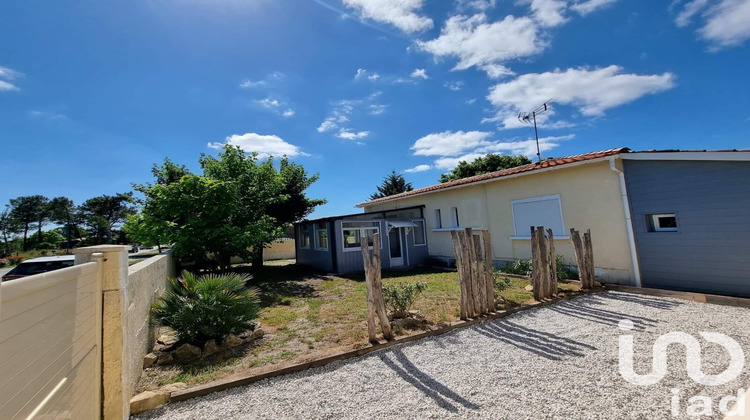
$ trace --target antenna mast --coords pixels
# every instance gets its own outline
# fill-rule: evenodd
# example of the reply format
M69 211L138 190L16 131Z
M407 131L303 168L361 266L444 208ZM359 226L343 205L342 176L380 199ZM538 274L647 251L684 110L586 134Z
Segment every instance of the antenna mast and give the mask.
M536 115L540 114L547 111L551 108L552 98L534 110L530 112L523 112L518 114L518 120L523 123L529 124L533 123L535 134L538 161L541 162L541 156L539 142L538 132L536 120Z

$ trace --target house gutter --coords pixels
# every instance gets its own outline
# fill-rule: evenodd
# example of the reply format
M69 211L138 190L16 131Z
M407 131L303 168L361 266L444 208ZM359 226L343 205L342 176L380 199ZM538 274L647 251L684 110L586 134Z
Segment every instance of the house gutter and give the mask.
M634 273L635 286L641 289L642 285L639 264L638 260L631 214L628 199L627 189L624 174L624 172L618 169L615 164L615 158L610 158L609 162L611 170L618 174L619 178L620 189L625 217L629 245L631 257L631 261Z

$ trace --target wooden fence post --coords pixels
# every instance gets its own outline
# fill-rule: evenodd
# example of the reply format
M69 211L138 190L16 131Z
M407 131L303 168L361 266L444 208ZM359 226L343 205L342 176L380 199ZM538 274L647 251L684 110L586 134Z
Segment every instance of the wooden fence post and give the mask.
M367 298L368 304L368 334L371 342L378 343L375 334L375 314L379 318L381 329L386 340L392 340L393 337L385 306L382 292L381 271L380 244L379 234L373 234L373 249L372 256L370 256L367 235L361 235L361 245L365 266L366 288L368 294Z
M451 234L453 242L454 253L456 257L456 266L459 278L460 292L460 319L465 321L468 317L467 311L468 305L468 294L466 284L465 264L463 260L463 254L459 232L455 231L451 231Z
M483 230L482 236L484 247L485 281L486 292L488 311L493 313L495 310L494 285L494 267L492 253L492 247L491 238L489 230Z
M481 237L477 235L472 235L472 243L474 248L475 262L477 274L476 279L476 284L477 288L475 293L475 297L479 307L479 314L484 315L488 313L486 280L486 268L482 251Z
M547 230L550 260L550 266L551 294L555 296L558 292L558 284L556 256L556 251L554 241L554 235L552 229L548 228Z
M594 260L592 244L590 228L583 236L584 253L585 253L588 274L587 285L588 288L593 288L594 286L595 271L594 266Z
M593 253L590 230L583 234L583 240L582 240L579 232L572 228L571 229L571 239L573 243L575 251L581 285L582 289L588 289L594 287L594 279L595 273L594 268Z
M537 241L538 258L540 269L540 296L544 299L549 297L551 289L550 284L550 276L549 255L547 249L547 240L545 236L545 231L544 227L540 226L537 229L537 233L536 237Z

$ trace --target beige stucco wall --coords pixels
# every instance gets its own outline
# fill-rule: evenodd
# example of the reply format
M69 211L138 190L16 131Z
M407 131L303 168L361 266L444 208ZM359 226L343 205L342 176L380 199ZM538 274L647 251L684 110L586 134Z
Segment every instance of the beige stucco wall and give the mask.
M123 355L122 368L124 399L129 403L143 369L143 359L153 345L153 330L150 326L149 319L151 304L168 289L169 285L167 278L176 276L176 264L172 253L168 252L155 256L133 265L128 268L127 283L123 293L125 299L123 321Z
M263 252L263 260L267 261L285 259L294 259L296 254L295 245L295 239L289 239L287 240L275 241L266 245ZM232 257L230 261L231 264L240 264L245 262L241 257Z
M450 231L435 231L435 209L441 209L444 228L450 226L450 207L457 207L461 227L469 226L490 230L493 241L493 254L496 260L512 260L530 257L530 241L525 239L511 239L515 233L511 201L551 195L560 195L564 227L567 232L571 227L583 231L591 229L597 275L604 280L625 283L633 282L632 268L624 213L617 174L610 170L608 161L600 161L543 172L535 172L520 176L499 179L491 182L431 193L366 207L364 211L379 211L425 204L425 215L430 256L453 256ZM556 244L557 252L563 255L570 264L575 261L574 250L568 239L557 239Z

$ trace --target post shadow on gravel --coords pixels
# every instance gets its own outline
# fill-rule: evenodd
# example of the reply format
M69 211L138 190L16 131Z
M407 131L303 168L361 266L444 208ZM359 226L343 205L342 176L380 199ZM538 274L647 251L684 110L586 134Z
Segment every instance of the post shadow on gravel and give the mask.
M474 327L477 332L487 337L492 338L547 359L557 361L569 356L578 357L584 357L587 350L597 350L596 347L574 340L549 333L523 327L506 320L490 322L479 323Z
M413 364L400 349L392 349L379 354L378 356L384 364L392 370L405 381L433 400L441 407L453 413L458 412L459 408L454 404L459 404L463 407L474 410L481 407L473 403L457 394L446 386L425 373Z
M580 299L562 302L546 307L546 309L568 316L580 319L587 321L616 327L621 320L626 319L633 321L636 330L640 330L657 325L657 321L652 319L628 313L629 314L609 310L598 307L592 305L608 305L607 298L589 296L584 299Z
M602 296L605 299L620 301L630 303L638 304L652 308L669 310L685 304L685 302L677 301L671 301L660 299L637 295L633 295L621 293L614 293L610 292Z

